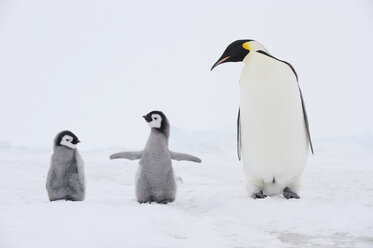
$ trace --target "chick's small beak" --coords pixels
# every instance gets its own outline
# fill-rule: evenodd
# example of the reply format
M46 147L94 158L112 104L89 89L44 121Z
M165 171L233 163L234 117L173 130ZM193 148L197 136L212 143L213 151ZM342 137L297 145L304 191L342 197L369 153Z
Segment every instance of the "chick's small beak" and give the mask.
M226 56L228 57L221 58L213 65L210 71L211 71L217 66L225 61L230 58L230 56Z
M141 116L148 122L152 121L151 120L151 118L146 115Z

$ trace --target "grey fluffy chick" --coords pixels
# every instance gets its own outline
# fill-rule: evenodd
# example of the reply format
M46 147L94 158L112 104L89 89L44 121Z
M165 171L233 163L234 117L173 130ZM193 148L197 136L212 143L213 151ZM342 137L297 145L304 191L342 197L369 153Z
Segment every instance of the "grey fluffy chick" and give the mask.
M51 162L47 177L46 187L50 201L61 200L82 201L85 197L84 163L76 147L76 145L80 142L77 136L68 130L58 133L54 140L54 152L51 158Z
M183 160L201 163L200 159L194 156L187 154L173 152L168 149L168 142L170 131L170 126L167 118L162 111L153 111L142 117L147 121L151 129L150 135L145 147L142 151L116 153L111 155L109 159L115 159L122 158L132 160L140 159L136 179L136 195L138 203L149 203L154 202L164 204L174 201L176 196L176 183L171 160Z

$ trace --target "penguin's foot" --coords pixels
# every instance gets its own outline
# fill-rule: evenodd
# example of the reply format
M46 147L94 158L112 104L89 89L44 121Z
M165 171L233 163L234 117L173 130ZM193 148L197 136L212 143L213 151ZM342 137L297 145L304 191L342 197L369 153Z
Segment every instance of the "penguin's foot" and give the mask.
M289 189L291 188L288 187L284 188L283 192L283 196L287 199L293 199L291 198L298 199L301 197L299 195L291 190Z
M138 201L138 203L143 204L150 204L155 201L147 200L149 201Z
M83 201L83 199L78 197L73 197L69 196L64 199L67 201Z
M155 201L154 197L150 197L150 198L145 199L147 198L140 200L138 198L137 202L138 200L138 203L143 204L151 204L152 202L156 202Z
M167 204L174 201L174 199L162 199L164 200L157 201L157 203L162 204Z
M267 197L268 196L264 194L262 190L256 193L253 193L251 196L251 198L256 199L263 199Z

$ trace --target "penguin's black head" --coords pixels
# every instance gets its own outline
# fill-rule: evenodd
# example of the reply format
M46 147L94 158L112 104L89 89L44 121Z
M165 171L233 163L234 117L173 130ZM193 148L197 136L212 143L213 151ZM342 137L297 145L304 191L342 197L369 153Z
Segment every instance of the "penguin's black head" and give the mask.
M147 121L147 122L149 126L153 129L159 130L159 131L163 133L168 137L169 135L169 129L170 129L168 120L164 113L160 111L152 111L142 117Z
M80 141L77 136L70 131L66 130L64 130L57 134L57 135L54 140L54 145L57 146L65 146L72 149L75 149L77 144L81 142Z
M255 41L247 39L245 40L239 40L235 41L228 46L221 57L218 60L212 67L211 70L212 70L217 66L220 64L227 62L239 62L243 61L246 56L250 52L251 48L250 47L250 43L255 42Z

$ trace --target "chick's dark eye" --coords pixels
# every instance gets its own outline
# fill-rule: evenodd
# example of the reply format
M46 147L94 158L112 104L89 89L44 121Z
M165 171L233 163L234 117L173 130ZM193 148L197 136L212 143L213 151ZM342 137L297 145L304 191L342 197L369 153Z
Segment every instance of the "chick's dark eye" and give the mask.
M157 117L155 117L154 120L157 120Z

